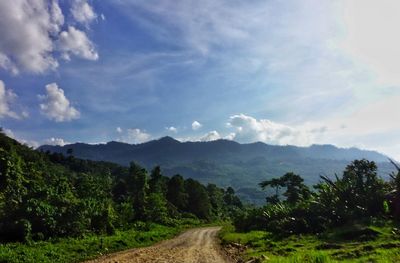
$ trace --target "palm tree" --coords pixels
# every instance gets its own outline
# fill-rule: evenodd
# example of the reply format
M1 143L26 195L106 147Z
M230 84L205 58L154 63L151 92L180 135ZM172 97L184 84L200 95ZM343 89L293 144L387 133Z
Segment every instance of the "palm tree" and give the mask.
M393 181L393 183L394 189L388 194L388 198L390 199L393 212L395 218L400 219L400 167L397 163L390 159L388 160L393 164L397 171L397 173L395 172L391 173L390 175Z

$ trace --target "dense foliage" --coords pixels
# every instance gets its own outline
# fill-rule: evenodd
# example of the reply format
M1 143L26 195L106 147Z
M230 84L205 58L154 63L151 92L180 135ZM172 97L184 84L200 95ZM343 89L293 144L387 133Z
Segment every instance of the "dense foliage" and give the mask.
M211 183L226 187L231 186L243 201L263 206L265 199L265 193L256 185L265 178L271 178L282 175L289 171L295 171L302 175L307 185L318 184L320 174L331 174L340 173L351 160L366 158L377 163L379 176L387 177L392 170L392 165L387 161L387 157L376 152L361 150L354 148L343 149L330 145L314 145L307 147L269 145L260 142L247 144L240 144L234 141L224 140L218 140L206 142L180 142L170 137L166 137L135 145L119 142L109 142L105 144L90 145L82 143L78 143L62 146L40 146L44 151L59 152L66 155L71 148L75 157L79 158L102 161L107 161L127 166L133 160L149 170L159 164L163 169L163 174L170 177L176 174L180 174L187 178L192 178L204 184Z
M74 158L73 151L69 151L67 157L61 154L37 152L0 133L0 242L42 240L52 237L80 236L86 233L113 233L116 228L128 228L132 223L140 221L153 222L172 226L181 217L197 218L206 220L225 219L235 210L242 205L231 188L226 190L219 188L214 185L205 186L192 179L185 180L180 174L169 178L162 175L160 167L155 167L149 175L145 169L134 163L128 168L113 163L91 161Z
M239 213L233 221L238 231L263 230L278 234L311 233L323 232L329 228L374 218L389 218L400 219L399 215L400 187L400 168L396 166L398 172L391 175L392 180L387 182L377 175L377 165L373 162L364 159L351 162L345 169L341 177L337 176L333 179L321 175L321 182L314 186L313 192L303 183L303 179L298 175L289 172L281 177L261 182L260 187L265 188L271 188L275 194L267 197L267 205L257 208L248 208Z

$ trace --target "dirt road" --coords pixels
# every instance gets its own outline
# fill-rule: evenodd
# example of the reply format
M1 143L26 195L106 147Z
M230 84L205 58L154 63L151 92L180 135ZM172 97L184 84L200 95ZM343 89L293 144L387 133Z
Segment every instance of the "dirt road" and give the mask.
M229 261L221 254L218 242L216 237L217 233L220 229L220 227L207 227L205 228L198 228L189 230L173 239L164 241L150 247L141 248L128 250L104 256L100 258L86 262L89 263L160 263L228 263Z

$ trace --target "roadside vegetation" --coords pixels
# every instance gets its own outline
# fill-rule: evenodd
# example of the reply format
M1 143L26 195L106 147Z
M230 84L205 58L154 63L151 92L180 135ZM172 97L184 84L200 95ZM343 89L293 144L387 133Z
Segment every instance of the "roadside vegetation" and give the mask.
M153 223L145 224L147 223L138 222L126 230L122 229L116 230L114 234L110 235L102 234L90 234L80 237L58 238L54 238L44 241L34 241L23 243L8 243L0 245L0 262L17 263L29 262L34 263L41 262L45 263L62 262L77 262L98 257L105 254L126 249L147 246L151 245L159 241L170 238L187 228L199 225L201 221L192 219L187 221L182 220L178 226L165 226Z
M400 168L393 162L397 171L391 174L391 181L385 181L377 176L375 163L367 160L355 160L346 167L342 176L336 175L333 179L321 175L321 181L311 189L304 184L301 176L293 173L287 173L281 177L260 182L260 187L273 189L274 194L266 198L266 204L262 207L247 207L234 216L232 229L226 228L221 235L224 243L233 243L246 246L246 257L254 257L260 262L334 262L338 261L365 262L400 262L400 243L399 218Z
M161 167L156 167L149 173L133 161L128 168L112 163L83 160L75 158L72 151L68 151L68 156L35 151L0 133L0 262L75 262L104 252L145 245L170 237L186 227L230 218L242 205L232 188L222 189L212 184L206 186L193 179L184 179L180 174L170 178L162 175Z
M277 262L281 263L313 262L317 263L330 262L400 262L400 232L397 224L390 222L375 221L369 223L365 222L334 228L317 235L313 234L301 234L282 237L266 231L258 231L256 230L244 233L235 232L233 227L225 227L220 236L224 245L229 246L235 243L235 248L239 247L246 252L241 255L244 260L255 260L252 262Z

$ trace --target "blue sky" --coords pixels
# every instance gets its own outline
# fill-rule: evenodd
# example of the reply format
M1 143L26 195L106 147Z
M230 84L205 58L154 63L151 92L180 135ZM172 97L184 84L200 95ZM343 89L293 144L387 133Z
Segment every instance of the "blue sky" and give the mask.
M94 143L116 140L132 143L138 143L168 135L183 140L212 140L221 138L232 139L244 143L258 141L274 144L306 145L328 143L344 147L357 147L378 150L400 159L400 122L397 114L400 101L400 40L398 29L400 5L397 0L347 0L340 1L302 0L276 1L208 0L199 1L181 0L116 0L112 1L60 0L17 0L0 2L0 124L10 136L34 146L46 143L57 144L80 141Z

